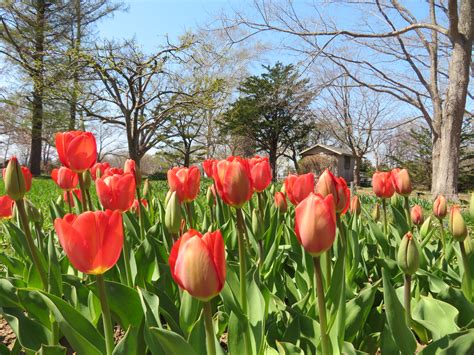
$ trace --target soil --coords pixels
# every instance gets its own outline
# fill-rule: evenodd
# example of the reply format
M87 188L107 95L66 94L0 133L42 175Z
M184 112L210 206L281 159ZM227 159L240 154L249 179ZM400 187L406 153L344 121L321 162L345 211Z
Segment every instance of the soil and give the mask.
M11 328L5 319L1 316L0 317L0 342L5 345L11 350L13 347L14 343L16 339L16 336Z

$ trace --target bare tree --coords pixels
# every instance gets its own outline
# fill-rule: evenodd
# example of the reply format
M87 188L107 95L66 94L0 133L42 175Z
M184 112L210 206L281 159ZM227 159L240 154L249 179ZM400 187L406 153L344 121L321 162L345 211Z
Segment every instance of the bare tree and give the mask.
M95 103L92 107L85 105L81 107L89 117L97 118L104 122L124 128L126 132L129 156L139 165L143 155L160 142L161 136L159 129L176 108L192 103L193 93L187 93L176 91L171 83L175 80L174 74L170 69L172 59L178 59L177 55L190 46L189 40L185 40L181 45L175 46L169 45L155 54L147 55L143 53L133 43L128 42L118 45L108 42L92 56L87 56L87 61L99 80L98 86L91 94L91 100Z
M474 5L472 0L452 0L444 1L428 0L423 4L429 20L423 21L415 17L415 12L396 0L376 0L360 2L346 1L329 2L326 13L321 12L322 4L315 4L311 17L304 16L296 10L293 1L272 2L255 0L256 16L248 16L238 13L232 19L224 18L224 28L230 29L243 26L251 32L238 38L231 37L232 42L239 42L256 34L270 31L277 32L300 39L295 46L285 45L289 49L304 55L307 63L312 64L319 58L339 67L355 82L374 91L387 94L419 112L430 128L433 142L432 163L433 184L431 192L435 195L441 193L456 199L459 167L459 151L461 127L468 95L469 73L472 57L472 42L474 34ZM363 13L350 23L360 25L360 21L365 21L362 29L353 29L349 23L343 28L330 19L329 14L341 6L353 6L351 14ZM418 7L420 2L411 2Z

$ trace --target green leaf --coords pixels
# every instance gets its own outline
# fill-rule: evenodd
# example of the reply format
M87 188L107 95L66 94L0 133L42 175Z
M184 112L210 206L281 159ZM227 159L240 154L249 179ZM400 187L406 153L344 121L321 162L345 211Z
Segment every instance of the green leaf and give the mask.
M181 299L181 304L179 316L179 320L180 326L186 336L188 336L192 329L194 324L198 318L200 314L202 309L202 305L200 301L193 297L186 291L183 291Z
M469 354L474 354L474 330L471 329L466 331L447 335L440 339L430 344L419 353L421 355L428 355Z
M445 289L437 295L438 299L452 305L459 311L459 315L457 320L457 324L461 327L467 327L469 324L474 322L474 304L468 301L465 296L460 290L450 287Z
M161 345L164 350L165 354L170 355L182 354L189 355L196 355L196 353L189 343L182 337L178 334L171 331L165 329L155 328L150 328L150 333ZM153 354L154 353L152 348L151 350Z
M203 314L201 316L193 325L189 335L188 341L195 351L197 355L207 355L206 340L206 335Z
M38 355L61 355L66 354L66 350L68 350L64 347L59 345L42 345L42 346L39 352L38 351Z
M3 308L2 313L5 318L16 335L18 340L23 348L32 351L39 351L42 344L50 344L52 341L52 334L50 330L40 323L27 317L24 312L18 309L10 308Z
M446 335L459 331L454 319L457 319L458 313L457 309L451 305L442 301L434 299L429 297L421 296L412 313L412 318L429 330L432 334L433 340L437 340Z
M142 321L143 317L143 313L139 296L136 290L125 285L112 281L107 281L105 282L109 305L112 312L118 319L123 329L128 329L129 326L138 327ZM94 292L96 292L96 287L94 287Z
M249 310L248 314L250 327L252 332L255 343L257 354L261 351L264 342L265 322L266 308L265 301L258 286L253 278L248 289L247 294Z
M393 339L403 339L403 341L397 341L396 344L402 354L408 354L412 355L415 351L416 347L416 340L413 334L407 325L404 317L405 312L397 297L392 285L390 282L390 276L385 267L382 270L383 277L384 301L388 326Z
M377 288L373 286L369 286L361 291L358 296L352 299L347 303L346 308L346 321L345 340L351 342L353 341L359 330L363 329L363 325L364 325L371 309L373 305Z
M279 355L298 355L296 354L304 355L304 352L298 347L297 346L290 343L284 342L279 342L277 341L276 343Z
M77 310L63 300L53 295L41 292L40 293L49 309L53 312L62 332L75 351L80 355L101 354L105 353L105 342L103 337L91 323Z

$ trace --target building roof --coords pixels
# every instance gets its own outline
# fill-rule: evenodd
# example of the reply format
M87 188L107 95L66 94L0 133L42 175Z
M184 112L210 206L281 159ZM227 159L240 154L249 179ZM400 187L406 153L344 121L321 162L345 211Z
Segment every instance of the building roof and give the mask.
M337 147L329 146L322 144L317 144L304 150L299 153L303 155L307 153L316 148L321 148L325 150L329 151L337 155L353 156L352 152L346 149Z

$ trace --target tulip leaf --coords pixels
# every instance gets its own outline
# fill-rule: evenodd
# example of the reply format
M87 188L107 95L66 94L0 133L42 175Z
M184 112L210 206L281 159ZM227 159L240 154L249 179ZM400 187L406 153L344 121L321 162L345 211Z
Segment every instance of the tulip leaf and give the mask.
M362 290L357 297L354 298L349 301L346 306L345 333L345 340L351 342L353 341L357 334L363 327L371 309L373 305L377 288L373 286L371 286Z
M202 309L202 305L200 301L193 297L186 291L183 291L181 299L181 305L179 313L179 320L180 326L185 336L188 336L192 329L194 324L198 318L200 314Z
M408 327L406 323L404 315L405 313L403 308L398 299L395 291L390 281L390 276L386 268L382 268L383 279L383 283L385 310L387 319L388 327L393 338L394 339L404 339L395 343L402 354L414 354L416 347L416 341L414 335Z
M428 297L422 296L417 303L412 313L412 318L421 324L431 332L433 340L437 340L446 335L460 331L455 322L458 316L458 310L453 306L445 302Z
M60 345L42 345L42 346L39 352L38 351L38 355L59 355L66 354L66 348Z
M452 354L470 354L474 353L474 329L470 329L465 331L451 334L445 336L435 341L430 344L419 353L421 355L429 355Z
M188 341L195 351L197 355L206 355L207 353L206 342L202 340L206 339L206 335L204 321L203 312L198 320L194 323L191 330L189 334Z
M290 343L284 342L279 342L277 341L276 343L278 351L278 354L283 355L298 355L296 354L304 355L304 352L297 346Z
M0 307L12 307L10 308L21 307L20 302L16 293L16 289L12 283L9 280L5 279L0 279Z
M450 287L440 292L437 296L440 300L450 304L456 308L459 312L457 323L460 327L466 327L470 324L474 322L474 304L468 301L465 296L460 290Z
M137 291L134 289L122 284L112 281L105 281L106 290L108 295L108 300L111 311L117 318L123 329L127 329L131 326L138 327L143 319L143 314L140 299ZM94 287L92 291L96 292L96 287Z
M45 307L44 300L38 292L27 289L18 288L17 291L18 297L22 304L24 309L27 311L29 316L38 320L44 325L48 327L50 326L50 313L47 307Z
M165 329L156 328L152 327L150 331L151 336L155 338L161 345L163 349L165 354L170 355L182 354L189 355L197 355L193 348L183 337L176 333ZM151 350L153 354L157 353L159 352L154 352L154 349Z
M238 316L232 311L229 318L228 329L228 335L229 333L228 342L229 354L237 354L244 353L244 349L246 349L245 342L245 338L244 334L248 326L248 321L244 318L242 318L246 316Z
M254 280L252 280L249 287L247 291L248 306L249 312L248 314L250 326L252 331L255 342L257 353L259 353L264 343L265 321L265 315L268 313L266 303L258 286Z
M101 354L105 353L105 342L103 337L91 323L77 310L60 298L53 295L41 292L40 293L49 309L54 313L55 318L59 325L62 332L78 355L84 354Z
M27 350L34 351L40 350L42 344L50 344L52 340L52 335L51 331L39 322L27 317L23 311L15 308L2 308L2 314L16 335L21 346Z
M382 250L385 255L389 255L389 245L387 239L379 225L374 223L370 220L368 220L367 223L368 226L372 235L380 246Z

